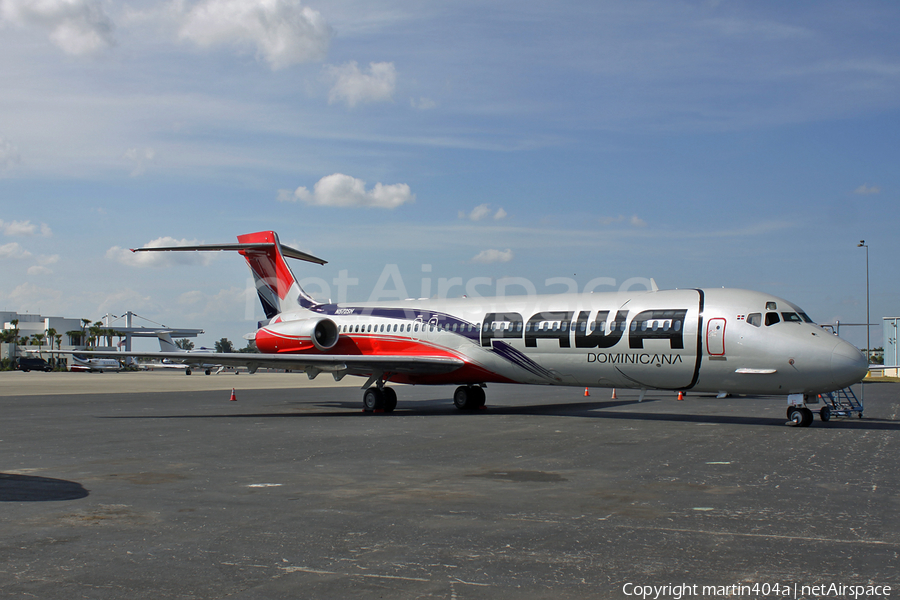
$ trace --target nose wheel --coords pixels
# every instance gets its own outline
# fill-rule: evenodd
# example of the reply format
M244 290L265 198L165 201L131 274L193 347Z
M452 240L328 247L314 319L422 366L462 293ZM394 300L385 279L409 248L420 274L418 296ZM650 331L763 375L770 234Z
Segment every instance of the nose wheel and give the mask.
M812 411L806 407L790 406L787 411L788 425L799 427L807 427L811 425L814 419Z

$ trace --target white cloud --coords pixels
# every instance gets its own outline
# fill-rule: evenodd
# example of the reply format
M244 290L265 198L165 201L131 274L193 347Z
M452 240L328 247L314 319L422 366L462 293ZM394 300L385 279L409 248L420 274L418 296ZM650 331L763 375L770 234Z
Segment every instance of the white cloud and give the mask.
M489 263L508 262L513 259L514 255L511 249L507 249L503 251L495 249L490 249L482 251L473 258L472 262L485 264Z
M114 260L128 266L137 267L161 267L179 265L207 265L211 260L210 253L197 251L147 252L135 252L115 245L106 252L106 259ZM146 244L145 247L186 246L198 245L198 240L177 240L171 237L160 237Z
M48 275L54 273L48 266L58 262L60 257L59 255L55 254L53 255L41 255L37 257L38 264L28 267L27 274L32 275Z
M0 245L0 259L12 259L16 260L30 257L31 253L26 250L19 244L14 242L3 245Z
M864 195L879 194L881 191L880 187L876 186L869 186L866 184L864 184L854 190L855 195L856 194Z
M623 214L616 217L602 217L598 219L599 223L605 226L627 222L629 224L634 227L646 227L647 223L642 219L636 215L632 215L630 218L626 218Z
M332 34L332 30L318 11L304 6L297 0L203 0L190 9L180 30L180 37L205 48L222 45L255 46L257 57L267 61L272 69L279 69L305 62L325 59ZM175 6L180 8L180 0L175 0Z
M340 66L329 65L325 67L325 77L333 82L329 95L329 104L344 101L350 108L362 103L385 101L391 101L395 89L397 76L394 64L389 62L370 63L368 73L362 73L355 60Z
M480 221L490 217L496 220L501 220L507 217L508 213L501 207L494 211L490 204L482 204L475 207L469 214L462 211L457 212L460 219L464 219L472 221Z
M8 306L13 310L26 311L36 313L63 313L71 301L71 295L64 295L58 290L40 287L27 282L18 286L6 295L0 294L0 299L4 299L4 304Z
M20 162L20 155L17 147L7 140L0 136L0 173L10 170Z
M417 98L410 98L411 107L420 110L429 110L434 108L438 105L434 100L424 97Z
M292 193L288 190L279 190L278 200L283 202L290 201L300 201L310 205L350 207L372 207L392 209L415 201L415 195L411 193L408 184L402 184L384 185L378 182L369 192L365 188L365 181L340 173L336 173L322 178L316 183L311 193L306 187L300 186Z
M113 45L113 23L103 10L99 2L89 0L0 0L0 15L5 20L23 27L36 27L49 30L50 39L66 53L74 55L88 55L109 47Z
M22 236L35 235L38 229L37 225L33 224L29 221L13 221L5 222L0 219L0 232L6 235L15 235ZM48 237L52 237L52 230L43 222L40 227L41 236Z
M150 163L154 161L156 154L154 149L149 147L143 149L133 148L129 149L124 153L123 157L133 163L133 168L129 176L135 177L145 173L147 163Z

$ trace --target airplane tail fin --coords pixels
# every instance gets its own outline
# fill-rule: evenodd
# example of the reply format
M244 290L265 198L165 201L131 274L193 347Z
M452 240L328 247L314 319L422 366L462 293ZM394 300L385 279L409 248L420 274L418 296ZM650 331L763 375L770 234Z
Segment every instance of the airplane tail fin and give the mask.
M160 348L160 352L183 352L183 350L177 347L177 346L173 341L169 332L157 332L157 336L159 340Z
M274 231L266 231L237 236L240 244L257 245L256 247L238 250L244 257L254 277L256 289L266 317L270 319L281 312L296 308L310 308L319 304L301 288L285 259L285 255L308 260L313 257L281 245L277 235ZM316 259L309 262L325 262Z
M277 235L274 231L262 231L238 236L238 244L212 244L193 246L149 247L132 249L133 252L142 251L210 251L233 250L243 255L254 277L256 289L266 317L270 319L284 311L299 308L311 308L319 304L313 298L303 291L285 260L286 257L324 265L326 261L289 247L281 245Z

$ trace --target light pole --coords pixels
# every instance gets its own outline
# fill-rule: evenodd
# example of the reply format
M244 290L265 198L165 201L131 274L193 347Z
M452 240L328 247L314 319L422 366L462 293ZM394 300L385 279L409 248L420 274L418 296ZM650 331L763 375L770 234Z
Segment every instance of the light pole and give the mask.
M869 308L869 263L868 246L865 242L865 240L861 240L857 247L864 247L866 250L866 332L867 346L866 350L867 366L870 361L870 328L869 321L870 317Z

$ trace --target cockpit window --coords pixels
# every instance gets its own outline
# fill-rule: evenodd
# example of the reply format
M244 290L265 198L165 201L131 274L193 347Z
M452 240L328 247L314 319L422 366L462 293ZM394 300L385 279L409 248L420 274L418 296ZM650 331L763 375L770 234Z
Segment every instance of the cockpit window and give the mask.
M746 321L747 323L756 327L761 327L761 313L753 313L748 315L747 316Z
M812 324L814 324L814 322L805 312L801 312L799 313L804 322Z
M770 326L776 324L780 322L780 317L779 319L778 313L772 312L768 312L770 313L766 313L765 324L766 326Z
M781 314L784 321L787 322L795 322L799 323L803 321L797 313L793 312L782 312Z

